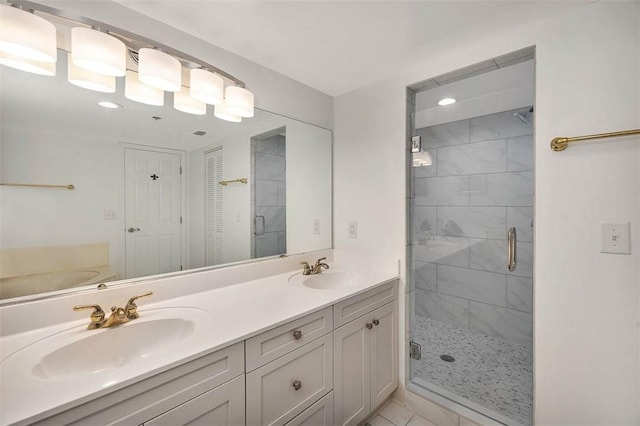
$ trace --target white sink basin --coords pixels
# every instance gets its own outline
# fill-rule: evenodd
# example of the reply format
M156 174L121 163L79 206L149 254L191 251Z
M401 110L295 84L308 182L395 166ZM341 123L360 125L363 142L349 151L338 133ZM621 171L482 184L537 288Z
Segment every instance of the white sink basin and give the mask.
M85 325L65 330L35 342L23 348L6 358L2 363L3 368L20 365L24 371L30 371L36 377L45 381L67 379L77 376L85 377L96 376L136 364L143 364L151 357L158 357L175 350L176 346L187 344L187 341L197 337L198 326L204 326L212 319L206 311L195 308L161 308L140 311L140 318L118 326L95 330L87 330Z
M325 290L347 288L364 284L370 275L365 271L353 269L347 270L334 270L328 269L319 274L311 275L303 275L299 272L288 279L294 284L299 284L314 289Z

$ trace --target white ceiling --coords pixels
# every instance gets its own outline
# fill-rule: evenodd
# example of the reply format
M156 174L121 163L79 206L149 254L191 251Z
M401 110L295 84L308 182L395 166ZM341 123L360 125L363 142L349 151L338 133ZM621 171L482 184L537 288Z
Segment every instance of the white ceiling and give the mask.
M445 51L463 43L504 33L510 29L594 2L595 0L530 1L524 0L413 0L358 1L338 0L284 0L280 1L260 0L209 0L189 1L167 0L114 0L121 4L308 85L332 96L336 96L385 78L428 57Z

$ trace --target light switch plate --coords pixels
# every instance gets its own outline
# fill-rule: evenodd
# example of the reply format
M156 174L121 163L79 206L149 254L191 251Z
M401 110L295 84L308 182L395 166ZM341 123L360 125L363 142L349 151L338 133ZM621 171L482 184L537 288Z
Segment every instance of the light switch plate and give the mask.
M313 221L313 234L317 234L319 235L321 233L320 229L320 220L316 218Z
M104 213L103 211L104 216L104 220L117 220L117 214L116 210L110 209L104 209Z
M630 245L630 223L615 224L613 223L605 223L601 225L601 253L624 254L631 254Z

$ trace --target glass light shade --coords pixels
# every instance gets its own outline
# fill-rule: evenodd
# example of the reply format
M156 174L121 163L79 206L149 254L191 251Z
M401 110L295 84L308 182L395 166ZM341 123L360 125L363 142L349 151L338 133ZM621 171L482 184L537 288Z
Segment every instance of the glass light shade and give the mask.
M412 166L414 167L431 166L432 164L432 157L430 153L426 151L421 151L412 154Z
M224 104L226 105L227 111L233 115L244 117L254 117L254 97L253 93L246 89L236 86L228 86L225 90L225 99Z
M126 47L124 43L116 38L102 32L88 28L78 27L72 28L71 41L71 49L73 56L73 62L76 66L86 70L101 74L113 76L124 76L126 69Z
M139 74L133 71L127 70L125 80L125 98L142 103L155 106L162 106L164 103L164 93L162 90L148 86L139 81L138 75Z
M232 114L228 109L226 103L225 103L214 106L214 116L223 120L231 122L241 122L242 117Z
M68 53L68 67L67 78L70 83L83 88L104 93L114 93L116 89L116 80L115 76L100 74L77 67L73 62L72 53Z
M0 51L17 58L23 58L39 62L48 63L55 63L57 58L56 34L56 30L54 25L43 18L36 15L20 9L6 5L0 5Z
M198 115L202 115L206 114L206 108L207 104L199 101L190 96L189 89L183 86L180 91L174 93L174 107L175 109L186 113Z
M209 71L202 69L192 69L190 72L190 95L197 100L208 104L215 105L223 103L224 97L224 80L219 76Z
M181 65L179 61L170 55L155 49L147 48L141 48L139 51L138 72L140 81L149 86L168 91L175 92L181 90Z
M18 57L1 52L0 53L0 64L23 71L46 76L56 76L56 62L40 62Z

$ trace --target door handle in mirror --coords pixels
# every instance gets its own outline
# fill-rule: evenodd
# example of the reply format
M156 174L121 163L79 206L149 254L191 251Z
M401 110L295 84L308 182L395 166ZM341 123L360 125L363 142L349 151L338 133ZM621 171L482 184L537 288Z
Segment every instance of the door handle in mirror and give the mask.
M132 233L138 231L140 231L140 228L135 228L131 227L127 229L127 232Z

